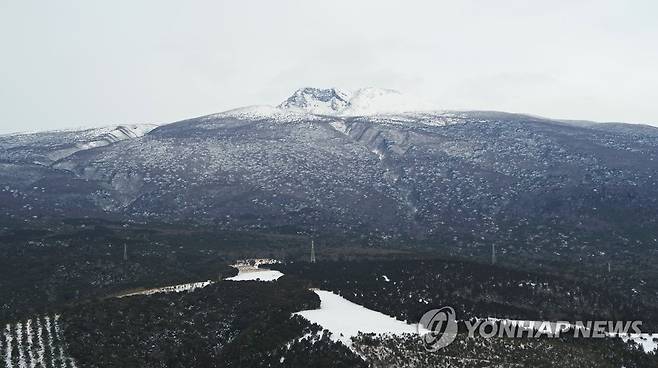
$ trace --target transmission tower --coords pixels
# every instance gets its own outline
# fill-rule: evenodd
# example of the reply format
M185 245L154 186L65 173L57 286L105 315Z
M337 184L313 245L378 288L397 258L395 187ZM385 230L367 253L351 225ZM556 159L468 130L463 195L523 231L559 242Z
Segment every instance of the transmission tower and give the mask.
M314 245L314 241L312 239L311 246L310 261L311 263L315 263L316 261L315 249Z

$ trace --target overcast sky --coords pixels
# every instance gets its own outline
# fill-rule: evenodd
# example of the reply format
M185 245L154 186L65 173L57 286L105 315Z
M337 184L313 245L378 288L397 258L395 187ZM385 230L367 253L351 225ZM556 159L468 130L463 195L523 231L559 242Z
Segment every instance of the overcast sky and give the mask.
M279 103L301 86L356 88L368 86L390 88L426 97L439 109L487 109L532 113L549 117L650 123L658 126L658 1L555 1L272 1L96 1L0 0L0 133L126 123L165 123L246 105Z

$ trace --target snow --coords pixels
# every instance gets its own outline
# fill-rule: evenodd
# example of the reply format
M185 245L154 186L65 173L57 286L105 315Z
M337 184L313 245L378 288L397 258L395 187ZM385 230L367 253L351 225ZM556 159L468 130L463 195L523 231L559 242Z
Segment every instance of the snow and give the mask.
M150 124L136 124L132 125L124 125L112 127L107 127L78 132L73 132L74 134L79 133L78 136L70 137L76 142L73 146L53 151L46 156L53 161L57 161L63 159L81 151L107 146L113 143L141 137L157 127L156 125Z
M374 88L370 87L356 90L352 93L336 88L321 89L317 88L303 88L298 90L290 97L278 106L279 109L322 115L351 116L363 116L414 111L431 110L431 104L419 98L390 89Z
M37 352L37 363L44 367L46 366L45 359L45 347L43 337L43 333L42 331L43 327L41 323L41 318L37 318L36 320L37 332L38 351Z
M285 101L277 107L286 110L308 112L313 114L326 115L333 115L344 110L349 106L351 93L335 88L323 89L308 87L297 90Z
M274 281L284 275L280 271L261 268L249 265L237 265L236 267L239 271L238 275L225 279L232 281L248 281L252 280L267 281Z
M234 265L231 266L237 268L238 268L242 266L253 266L258 267L262 265L266 265L282 263L280 261L275 259L269 258L250 258L248 259L237 260Z
M329 291L321 290L313 290L321 298L321 304L320 309L302 311L295 313L305 318L313 323L317 323L332 333L331 338L335 341L340 341L349 347L351 344L351 337L357 336L359 332L381 334L394 334L417 333L417 325L410 325L382 313L365 308Z
M237 268L239 272L237 276L226 278L226 280L234 281L255 280L259 279L262 281L274 281L283 275L281 272L259 267L263 265L279 263L277 260L266 258L253 259L239 260L232 267ZM191 292L197 289L203 288L214 283L212 280L180 284L142 290L121 294L116 297L120 298L141 295L150 295L158 293L170 293Z
M12 349L10 348L14 339L12 333L11 325L7 324L5 328L4 336L6 343L6 345L4 354L5 366L7 367L11 367L12 365Z
M123 128L130 131L129 135L133 135L136 137L143 136L160 125L155 124L125 124L121 125L84 126L60 129L25 131L2 134L0 134L0 137L14 137L23 136L27 138L31 136L48 136L65 135L68 139L67 143L76 142L92 139L99 136L110 133L119 129Z
M626 343L629 339L640 345L645 352L647 353L658 350L658 342L655 341L658 340L658 334L653 334L644 333L640 334L619 334L619 337Z
M31 363L35 362L34 353L34 351L36 347L34 344L34 337L32 327L32 319L30 319L25 323L26 331L27 349L29 360Z
M77 144L78 148L83 149L89 149L106 146L106 145L128 139L142 137L156 127L155 125L124 125L116 127L116 128L96 137L96 139L92 141Z
M277 124L319 122L328 122L331 127L341 133L347 135L350 129L346 123L346 119L355 117L366 116L371 120L380 124L397 125L422 124L428 126L442 126L463 123L465 118L462 112L447 111L432 109L429 103L419 103L415 100L405 95L395 93L391 96L382 95L368 100L364 97L359 97L355 106L349 106L336 110L326 109L306 108L281 104L276 107L267 105L256 105L238 108L202 117L202 121L208 121L207 125L201 125L200 128L215 129L215 123L218 119L231 118L247 121L255 121L266 120ZM396 98L400 101L394 103L390 101ZM329 117L337 119L332 121L326 121Z
M51 366L55 367L55 357L54 352L55 352L53 344L53 339L51 326L52 326L50 317L49 316L45 316L45 324L47 335L47 344L49 349L50 355L50 360Z
M16 339L18 346L18 364L19 368L26 368L25 351L23 343L23 334L22 329L23 325L21 322L17 322L15 326L15 333Z
M150 289L137 291L119 295L116 297L120 298L133 296L140 295L150 295L158 293L169 293L174 292L178 293L183 292L190 292L195 290L199 288L203 288L213 283L213 282L209 280L207 281L181 284Z
M389 89L373 88L364 88L356 91L352 96L349 107L341 113L342 115L353 116L362 116L413 111L420 111L430 109L430 104L425 102L421 99Z
M0 344L0 367L15 368L30 368L48 365L55 368L64 367L76 368L77 364L74 359L67 355L64 335L59 323L60 315L51 316L46 315L33 318L11 324L7 324L4 329L4 340L7 344ZM45 353L48 346L48 354Z
M348 133L348 128L346 124L342 121L335 121L328 124L331 126L337 131L343 134L347 135Z
M247 119L252 119L257 118L268 117L272 115L278 114L283 111L273 106L263 105L252 105L233 109L223 112L207 116L203 119L210 120L221 117L239 117Z

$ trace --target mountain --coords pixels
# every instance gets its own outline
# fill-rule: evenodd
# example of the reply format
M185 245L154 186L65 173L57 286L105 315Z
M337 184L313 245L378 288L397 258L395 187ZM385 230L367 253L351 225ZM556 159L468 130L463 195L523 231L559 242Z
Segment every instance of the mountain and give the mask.
M276 107L252 106L159 126L128 126L78 132L54 132L0 137L0 217L24 221L85 216L137 221L193 222L237 230L356 234L382 240L404 238L467 247L488 240L532 248L550 246L558 249L585 244L609 245L632 244L655 246L658 211L658 129L646 126L573 122L500 112L474 111L410 111L404 95L390 90L365 89L351 93L333 89L303 88Z

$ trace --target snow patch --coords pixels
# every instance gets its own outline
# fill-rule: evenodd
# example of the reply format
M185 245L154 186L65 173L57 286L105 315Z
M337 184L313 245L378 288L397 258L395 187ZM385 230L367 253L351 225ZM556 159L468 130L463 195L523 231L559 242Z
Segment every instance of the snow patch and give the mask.
M5 345L4 358L6 367L11 367L12 365L12 343L14 339L13 337L11 325L7 324L5 328L4 336L6 344Z
M235 266L239 271L238 275L228 278L225 280L236 281L249 281L253 280L262 281L274 281L284 275L280 271L261 268L249 265L242 265L240 266Z
M639 344L642 349L647 353L653 352L658 350L658 334L640 333L642 334L619 334L619 337L625 342L631 340L636 343Z
M338 120L339 121L334 121L328 124L331 126L337 131L343 134L347 135L348 133L348 128L346 124L342 121Z
M359 332L381 334L394 334L417 333L417 325L410 325L382 313L371 310L350 301L329 291L321 290L312 290L321 298L321 304L320 309L302 311L295 313L305 318L313 323L317 323L332 333L331 338L335 341L340 341L347 346L351 346L351 337L357 336Z
M277 260L268 258L258 258L256 259L250 259L238 260L232 267L238 269L238 275L224 279L231 281L247 281L251 280L266 281L275 281L284 274L279 271L259 267L262 265L281 263Z
M133 296L140 295L150 295L160 293L170 293L191 292L197 289L206 287L214 282L209 280L207 281L181 284L150 289L137 291L119 295L116 297L120 298Z

